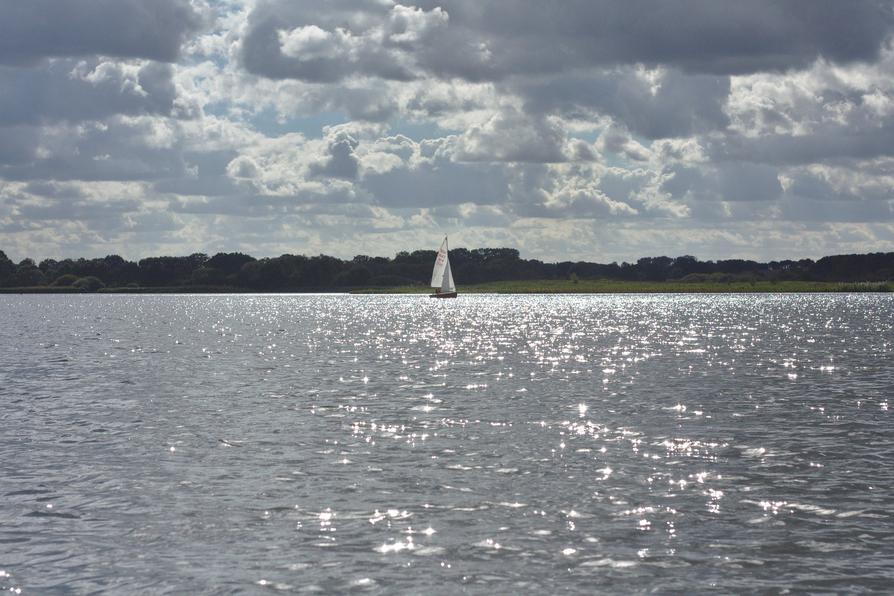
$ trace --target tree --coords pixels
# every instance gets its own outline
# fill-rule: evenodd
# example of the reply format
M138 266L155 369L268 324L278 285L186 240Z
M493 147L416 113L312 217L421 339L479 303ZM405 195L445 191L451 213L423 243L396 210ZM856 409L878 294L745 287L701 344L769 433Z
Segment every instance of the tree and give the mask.
M667 279L670 272L670 268L674 264L674 260L664 256L658 257L648 257L640 258L635 265L637 272L637 277L642 280L659 281L663 281Z
M28 287L41 286L46 284L46 277L35 264L32 259L24 259L17 267L10 280L10 285L14 287Z
M311 258L308 262L305 268L305 285L309 287L315 287L319 288L328 286L332 284L336 275L340 272L342 261L325 255L320 255Z
M94 276L87 276L76 281L72 286L86 292L94 292L106 286L101 280Z
M190 257L173 257L167 256L142 259L139 263L139 277L144 286L176 286L188 284L192 277L192 273L201 263L203 255L197 254Z
M71 286L77 282L80 278L73 274L64 274L55 279L51 284L53 286L62 287L66 287Z
M348 270L341 273L336 276L335 281L336 285L340 286L359 287L369 284L372 277L370 270L364 266L360 265L354 265Z
M109 255L102 259L102 275L98 275L106 284L123 285L138 279L139 273L139 268L137 264L133 262L125 260L120 255Z
M205 263L206 267L217 269L229 275L238 273L245 264L257 260L252 257L238 252L232 253L217 253Z
M209 258L203 253L181 256L148 257L136 263L115 255L91 259L44 259L39 266L27 258L16 264L0 250L0 286L38 287L52 281L54 286L74 286L93 291L104 286L148 286L229 285L260 290L300 290L379 285L425 284L429 281L436 252L431 250L400 251L392 258L359 255L348 261L323 255L310 257L290 254L257 260L243 253L218 253ZM688 255L671 258L663 256L641 258L634 263L608 264L581 261L575 262L544 263L535 259L521 259L518 250L509 248L454 248L449 252L455 278L462 284L492 281L536 279L583 279L721 281L774 280L881 281L894 278L894 253L828 256L815 262L809 259L774 261L766 263L738 259L702 261Z
M226 285L226 275L218 269L211 267L200 267L193 271L191 279L192 283L196 285Z
M5 285L15 271L15 265L12 260L8 258L6 254L0 249L0 286Z

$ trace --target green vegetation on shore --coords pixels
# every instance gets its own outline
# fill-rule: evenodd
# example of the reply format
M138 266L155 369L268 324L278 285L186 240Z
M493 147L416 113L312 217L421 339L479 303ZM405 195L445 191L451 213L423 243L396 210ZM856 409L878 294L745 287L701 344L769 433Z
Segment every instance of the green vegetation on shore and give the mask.
M601 280L528 280L485 283L459 287L458 291L463 294L485 293L508 294L541 293L545 294L574 293L779 293L820 292L894 292L894 282L814 282L806 281L706 282L691 282L669 281L664 282ZM428 294L433 290L423 286L401 286L390 288L371 288L354 291L361 294Z
M432 250L402 251L391 258L360 255L348 260L327 256L284 255L258 259L242 253L192 254L188 256L162 256L130 261L116 255L90 259L45 259L38 263L28 257L16 263L0 249L0 292L13 293L209 293L232 292L329 292L426 293L436 253ZM639 258L635 263L549 262L521 258L518 250L510 248L457 248L450 251L451 266L461 292L536 293L646 292L761 292L890 291L894 273L894 252L828 256L815 261L809 259L760 262L738 259L701 261L692 256Z
M688 282L674 281L660 282L604 280L527 280L483 283L459 287L460 294L556 294L619 293L807 293L830 292L894 292L894 282L820 282L798 281L714 282ZM221 286L174 286L170 287L122 287L97 289L95 293L112 294L190 294L255 293L259 291L248 288ZM303 293L318 292L365 294L410 294L427 295L433 290L425 285L406 285L391 287L354 288L325 288L301 289ZM83 293L85 290L74 287L37 286L22 288L0 288L0 293L26 293L59 294Z

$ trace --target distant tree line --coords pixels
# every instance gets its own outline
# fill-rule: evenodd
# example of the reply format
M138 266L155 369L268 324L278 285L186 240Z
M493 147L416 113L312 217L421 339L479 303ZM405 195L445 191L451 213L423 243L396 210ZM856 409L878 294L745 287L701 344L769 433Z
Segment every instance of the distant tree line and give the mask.
M159 288L164 287L229 288L262 291L302 291L383 286L424 285L428 282L436 253L430 249L412 252L400 252L392 258L361 256L346 260L324 255L315 256L289 255L257 259L242 253L220 253L210 256L200 253L184 256L149 257L134 263L116 255L91 259L44 260L39 263L27 258L16 264L0 250L0 288L69 288L84 291L94 291L104 288ZM816 261L810 259L761 262L737 259L701 261L692 256L641 258L634 263L544 262L534 259L521 259L518 250L507 248L457 249L449 251L455 279L462 285L495 281L547 279L606 279L636 281L716 281L720 282L776 280L833 281L884 281L894 279L894 253L827 256Z

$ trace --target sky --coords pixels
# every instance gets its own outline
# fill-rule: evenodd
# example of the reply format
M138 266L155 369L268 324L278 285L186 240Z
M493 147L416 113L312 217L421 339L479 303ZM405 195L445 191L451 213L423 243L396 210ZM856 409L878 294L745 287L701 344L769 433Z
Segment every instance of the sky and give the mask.
M126 258L240 251L257 257L300 254L392 256L400 250L435 249L447 233L453 247L516 247L525 258L611 262L658 255L771 260L894 250L894 3L887 0L562 0L441 1L341 0L0 0L0 246L13 260L121 255Z

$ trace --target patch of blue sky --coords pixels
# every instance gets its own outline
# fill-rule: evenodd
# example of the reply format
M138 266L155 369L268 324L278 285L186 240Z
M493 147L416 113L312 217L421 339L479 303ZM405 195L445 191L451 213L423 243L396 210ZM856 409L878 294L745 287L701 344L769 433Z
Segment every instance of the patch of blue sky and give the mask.
M597 128L595 129L576 131L569 133L570 137L582 140L588 143L595 143L599 136L603 130L602 128Z
M229 108L230 104L223 102L215 102L204 105L203 110L205 114L223 118L228 118L230 114Z
M652 140L642 136L635 133L630 133L632 139L644 147L649 148L651 147Z
M621 155L614 153L603 153L601 162L604 166L612 168L631 169L634 162Z
M289 133L300 133L308 138L322 138L324 127L342 124L350 121L345 114L338 112L321 112L299 117L281 118L273 109L266 109L250 116L247 120L255 130L267 136L277 136Z

